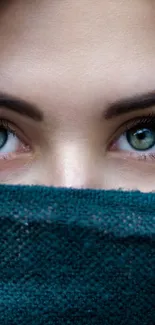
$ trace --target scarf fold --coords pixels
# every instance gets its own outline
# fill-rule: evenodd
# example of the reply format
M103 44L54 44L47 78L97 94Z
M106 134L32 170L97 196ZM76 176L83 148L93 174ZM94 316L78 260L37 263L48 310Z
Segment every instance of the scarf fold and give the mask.
M149 193L95 190L72 189L36 186L22 186L0 185L0 324L9 325L101 325L153 325L155 317L155 194Z

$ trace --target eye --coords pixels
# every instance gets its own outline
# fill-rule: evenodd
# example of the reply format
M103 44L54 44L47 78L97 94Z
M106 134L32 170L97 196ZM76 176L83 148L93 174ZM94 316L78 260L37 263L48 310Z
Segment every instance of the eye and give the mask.
M143 156L150 155L155 155L155 116L150 116L148 117L138 118L125 124L125 130L114 142L112 148L112 150L116 151L133 152Z
M17 133L13 127L10 126L8 122L4 120L0 120L0 159L4 158L6 159L12 155L18 154L28 150L28 145L23 142L17 134Z
M127 131L121 136L120 137L117 143L117 148L118 146L120 150L129 151L131 150L136 151L147 151L154 147L155 145L155 130L151 129L152 128L140 127L136 127L132 129Z
M155 144L155 130L151 128L147 128L143 127L141 128L134 128L126 132L125 136L129 145L135 150L140 151L145 151L151 149Z

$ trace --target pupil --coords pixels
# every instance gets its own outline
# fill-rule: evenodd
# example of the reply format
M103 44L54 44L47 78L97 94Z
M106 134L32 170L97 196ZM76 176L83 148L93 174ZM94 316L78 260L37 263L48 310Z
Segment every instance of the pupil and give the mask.
M1 150L7 141L8 135L8 134L7 130L3 128L1 128L0 131L0 148Z
M136 134L139 139L140 140L144 140L147 135L147 131L145 130L141 130L136 133L138 134Z

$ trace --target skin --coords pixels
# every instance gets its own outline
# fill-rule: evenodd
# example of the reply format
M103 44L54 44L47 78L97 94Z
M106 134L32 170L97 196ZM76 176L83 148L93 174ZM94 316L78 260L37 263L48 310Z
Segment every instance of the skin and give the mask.
M118 144L119 139L125 130L124 123L141 116L146 116L155 111L153 106L143 112L139 110L108 119L102 117L109 104L119 99L155 91L155 0L97 0L81 0L77 1L67 0L51 0L31 1L19 0L0 8L0 92L8 93L37 106L44 115L44 121L38 122L0 107L0 117L12 123L20 140L27 143L30 149L14 153L8 157L4 157L0 151L0 182L8 184L35 184L52 186L83 188L116 189L138 189L145 192L153 191L155 187L155 158L150 158L148 151L142 154L137 151L121 149ZM155 146L150 152L155 155Z

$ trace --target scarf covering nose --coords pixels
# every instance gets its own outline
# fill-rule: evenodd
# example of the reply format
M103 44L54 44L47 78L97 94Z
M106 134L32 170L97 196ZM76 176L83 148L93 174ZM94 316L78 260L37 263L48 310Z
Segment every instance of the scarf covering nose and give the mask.
M0 325L11 325L124 325L153 325L155 317L155 193L143 194L139 192L129 192L80 189L71 189L37 186L24 186L0 185Z

